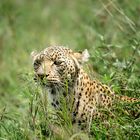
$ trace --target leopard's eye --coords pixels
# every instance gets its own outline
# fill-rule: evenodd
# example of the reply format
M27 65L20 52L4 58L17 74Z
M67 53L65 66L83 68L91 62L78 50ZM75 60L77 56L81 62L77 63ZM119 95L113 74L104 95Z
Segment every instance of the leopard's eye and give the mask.
M42 62L40 60L35 60L34 65L38 65Z
M63 61L54 61L55 66L56 65L60 65Z
M34 65L34 69L38 69L39 65L40 67L41 62L38 60L36 60L33 65Z

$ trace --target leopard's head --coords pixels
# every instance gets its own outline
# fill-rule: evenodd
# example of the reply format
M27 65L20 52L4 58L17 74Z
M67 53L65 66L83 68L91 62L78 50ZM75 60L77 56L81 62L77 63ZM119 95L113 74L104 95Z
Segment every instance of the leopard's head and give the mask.
M39 80L44 85L48 86L56 84L65 84L66 80L67 81L70 83L74 82L75 79L79 70L80 70L82 63L88 60L89 55L87 50L84 51L80 53L78 52L74 52L70 49L64 47L58 46L52 46L45 49L39 53L33 52L31 54L33 60L33 64L35 75L35 80Z

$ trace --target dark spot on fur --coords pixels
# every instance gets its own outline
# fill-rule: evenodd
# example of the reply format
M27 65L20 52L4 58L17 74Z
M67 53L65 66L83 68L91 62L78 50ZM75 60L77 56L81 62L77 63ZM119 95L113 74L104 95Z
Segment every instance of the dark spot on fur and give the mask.
M107 85L105 88L108 89Z
M77 113L78 112L74 112L72 113L74 117L76 117Z
M104 94L100 94L100 97L104 96L102 95Z
M79 102L79 99L76 106L77 110L79 107L80 100Z
M52 101L51 105L54 107L56 107L56 106Z
M107 91L108 94L111 93L108 89L108 93Z
M59 105L59 103L57 99L56 101L56 105Z
M79 85L79 81L77 79L77 85Z
M81 125L81 121L79 119L78 124L79 125Z
M82 113L81 116L82 117L86 114L84 113Z
M55 90L56 89L52 88L51 94L54 94L52 95L56 94Z

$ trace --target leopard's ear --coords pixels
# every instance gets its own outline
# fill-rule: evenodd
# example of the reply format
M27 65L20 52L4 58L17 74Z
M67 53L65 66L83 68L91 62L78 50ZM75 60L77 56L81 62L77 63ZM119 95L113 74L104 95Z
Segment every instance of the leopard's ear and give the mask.
M33 61L34 61L37 55L37 51L32 51L31 53L31 57Z
M74 57L78 60L79 63L83 63L88 61L90 56L88 50L86 49L82 52L78 52L74 53Z

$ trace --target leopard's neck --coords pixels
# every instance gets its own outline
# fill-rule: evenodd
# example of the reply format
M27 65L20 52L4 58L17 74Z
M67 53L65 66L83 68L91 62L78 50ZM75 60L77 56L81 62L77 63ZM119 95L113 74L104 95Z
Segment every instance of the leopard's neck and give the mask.
M88 84L90 84L89 81L91 81L91 80L87 73L85 73L83 69L80 69L78 75L77 73L77 77L75 81L74 88L74 92L77 94L82 93L82 92L86 87L87 89Z
M84 70L80 69L78 73L77 72L77 76L75 76L74 81L68 82L66 84L65 83L63 87L61 86L57 86L59 87L54 86L47 88L45 88L45 92L47 92L48 96L48 100L49 104L53 106L55 108L59 108L59 105L60 99L62 96L67 97L69 97L65 99L70 100L68 99L71 95L71 97L77 98L77 95L78 97L81 92L82 94L82 90L86 89L88 82L90 79L86 73L85 74Z

